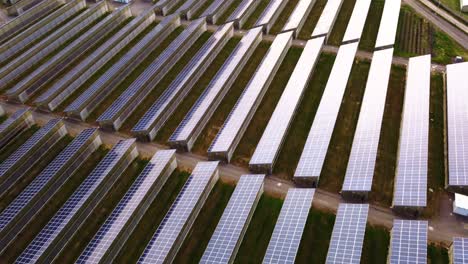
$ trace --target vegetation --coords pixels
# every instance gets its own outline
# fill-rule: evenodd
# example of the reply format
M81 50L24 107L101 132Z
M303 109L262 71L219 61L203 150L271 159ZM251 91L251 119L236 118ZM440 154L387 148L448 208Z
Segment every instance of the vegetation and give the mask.
M327 2L327 0L316 0L316 1L300 32L299 31L298 38L301 39L305 40L309 39L316 25L325 6Z
M428 247L428 264L446 264L450 263L449 258L449 254L447 249L441 246L436 245L431 243Z
M117 257L114 263L136 263L154 234L172 204L185 183L190 173L177 170L169 177L166 183L156 197L154 201L149 208L125 244ZM136 240L139 243L135 243Z
M244 0L234 0L230 6L226 9L222 15L220 15L218 19L216 24L222 24L226 22L230 16L242 2Z
M369 51L373 51L374 49L377 36L380 24L380 22L384 6L385 0L372 0L371 3L366 21L359 44L359 49Z
M288 20L297 5L299 1L300 0L289 0L286 5L282 12L279 16L277 20L270 30L270 34L274 35L280 33L282 29Z
M374 226L368 223L366 229L361 259L361 264L370 263L368 264L377 263L386 263L390 241L390 234L388 230L383 227L378 226Z
M155 140L162 144L166 144L169 138L183 119L193 105L209 84L210 82L232 52L238 43L240 39L236 38L232 38L220 52L194 86L183 101L179 105L176 111L172 114L170 119L166 123L157 135Z
M40 127L36 125L34 125L26 129L21 132L8 142L8 144L0 148L0 163L4 161L31 137L36 132L40 129Z
M91 155L89 159L80 167L80 169L71 176L62 187L44 206L38 213L36 217L26 226L24 230L0 257L0 262L5 263L12 263L30 243L41 230L62 206L79 186L82 182L94 168L107 152L107 150L101 147Z
M440 3L444 4L445 6L455 13L459 15L466 20L468 20L468 13L466 12L462 12L460 6L460 1L463 1L461 0L440 0Z
M446 64L452 63L452 59L457 56L463 57L465 61L468 60L468 51L462 47L452 39L445 33L435 28L434 36L433 51L432 49L433 56L432 60L437 63Z
M208 9L208 7L210 7L213 2L214 4L214 0L207 0L199 9L193 16L194 20L195 18L199 18L202 15L204 11Z
M338 15L333 27L330 35L327 41L330 45L340 46L341 44L351 16L353 11L356 0L348 0L347 1L343 1L343 3L341 7ZM369 20L366 24L371 22Z
M218 181L211 192L198 216L184 242L180 249L174 262L177 263L198 263L202 256L222 215L224 210L228 203L234 189L234 187L225 183Z
M245 28L251 28L255 26L255 24L262 14L265 9L268 5L270 1L268 0L257 0L260 1L255 9L246 21L244 27Z
M8 117L5 113L4 115L0 116L0 124L2 124L6 119L7 121Z

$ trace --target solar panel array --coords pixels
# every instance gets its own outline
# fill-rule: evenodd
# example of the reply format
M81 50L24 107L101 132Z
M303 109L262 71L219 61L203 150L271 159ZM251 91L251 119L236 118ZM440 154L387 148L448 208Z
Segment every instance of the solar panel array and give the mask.
M401 220L395 219L393 225L390 249L389 252L389 264L407 264L409 263L414 264L423 264L427 263L427 237L428 223L427 221L407 220Z
M135 139L133 139L119 141L105 156L60 209L21 254L16 261L18 263L30 263L37 262L42 258L47 258L51 247L57 242L62 243L61 247L65 246L63 241L59 242L61 234L67 231L73 223L75 217L80 214L80 210L84 210L82 207L92 199L94 193L105 180L119 165L135 145Z
M358 44L356 42L340 46L339 50L332 69L318 108L315 117L314 121L310 130L297 167L295 172L294 177L309 178L319 177L321 172L330 141L346 87L353 63Z
M186 225L192 213L197 207L204 192L210 192L207 189L217 178L218 171L217 170L218 162L198 162L191 175L187 181L155 233L137 263L157 263L170 262L169 256L172 250L177 250L179 245L174 245L176 241L184 232L188 232L190 225Z
M207 68L227 42L233 33L233 23L227 23L220 27L207 41L193 57L190 61L155 102L133 128L131 133L138 134L143 134L148 136L152 140L157 132L165 122L187 94L201 75Z
M431 56L426 55L417 57L410 58L407 74L407 80L404 100L398 156L394 192L393 206L425 207L427 196L427 184L429 129L429 116L430 82Z
M263 191L263 182L266 175L257 174L242 175L232 195L214 232L201 259L200 263L232 263L243 238L243 235L247 229L249 222L251 216Z
M265 27L265 32L268 33L270 28L271 28L279 16L286 5L288 1L280 0L271 0L260 16L255 24L255 26L259 26L264 25Z
M466 82L466 75L468 72L468 62L447 65L447 88L447 119L448 151L448 186L468 186L468 121L468 104L466 98L468 98L468 82Z
M393 46L395 41L398 24L399 13L400 13L401 0L393 0L391 1L385 1L384 7L375 45L376 48L383 48L389 46Z
M292 121L301 99L309 83L311 76L319 57L324 41L324 37L313 39L308 41L291 76L275 109L249 163L250 168L264 165L270 174L272 169L290 125Z
M105 94L110 92L120 81L132 71L129 67L130 62L136 63L145 58L155 47L158 41L154 40L157 38L172 25L174 28L174 23L178 24L179 20L177 16L173 15L166 18L147 34L114 64L85 91L64 110L68 114L75 114L86 115L82 110L86 108L90 110L94 109L97 104L104 99ZM93 104L89 104L91 100ZM104 92L103 89L107 89Z
M84 12L90 11L89 16L83 19L74 27L65 32L60 32L64 34L51 43L46 39L37 44L38 48L34 47L11 62L4 67L4 70L2 76L0 80L0 88L4 88L19 76L30 69L40 61L52 53L82 30L91 25L104 14L108 11L106 4L98 4ZM45 47L42 42L50 43Z
M299 0L294 10L283 27L282 31L284 32L285 31L294 30L296 34L300 31L315 3L315 0Z
M340 204L338 208L337 214L328 251L326 262L327 263L359 264L360 262L364 238L368 213L369 208L369 204Z
M194 13L198 12L198 10L208 1L206 0L186 0L174 13L180 14L179 13L185 14L185 16L187 19L191 19L191 15Z
M259 3L259 1L253 0L243 0L239 5L229 17L226 21L236 21L236 26L237 28L241 28L247 19L254 10L255 10Z
M32 155L32 151L44 142L45 138L55 131L64 126L62 119L53 119L50 121L35 133L31 137L6 159L0 164L0 182L2 182L7 173L11 172L11 169L23 162L25 158L28 158L28 156Z
M329 0L326 4L318 21L310 37L328 36L330 33L333 27L335 21L339 13L339 11L344 0Z
M207 17L207 21L211 23L216 23L218 18L229 8L234 1L235 0L215 0L202 14L200 17Z
M119 124L124 122L135 109L144 97L151 92L157 84L170 70L185 53L190 45L194 43L202 33L206 23L204 19L198 19L190 24L138 77L135 80L112 104L97 120L100 124L113 123L114 129L119 129ZM118 120L120 122L114 122Z
M266 252L263 263L267 264L294 263L302 237L315 192L315 189L299 188L290 188L285 199Z
M7 132L14 126L19 122L21 122L29 116L31 115L30 109L28 108L23 108L19 110L18 110L3 122L0 125L0 135L2 135L2 136Z
M91 138L96 136L97 130L95 129L87 129L82 132L42 171L8 206L8 207L0 213L0 231L3 231L4 228L13 223L23 209L24 209L30 204L36 201L37 196L39 196L44 187L64 169L73 160L79 155L83 148L89 141Z
M350 19L342 41L344 42L355 41L361 37L369 10L371 2L371 0L357 0L354 7L353 12Z
M269 50L256 70L254 75L250 80L236 104L234 108L230 113L222 128L209 148L208 153L226 153L228 161L230 157L229 151L232 153L236 146L236 138L240 138L243 132L242 127L246 126L250 121L252 115L248 115L252 112L255 112L274 75L278 69L291 43L292 37L292 32L288 32L277 35Z
M468 238L456 237L454 239L453 237L452 254L452 258L453 264L466 264L468 261Z
M370 192L371 190L378 148L388 86L393 56L393 48L374 52L370 68L357 125L345 176L342 191L359 191Z
M169 172L165 171L170 163L175 159L175 150L161 150L156 153L134 182L127 192L101 227L94 237L88 244L78 259L76 263L98 263L103 260L105 255L116 242L117 237L124 232L129 232L126 227L134 218L144 214L137 214L139 208L149 196L155 196L158 191L154 187L161 182L164 173L169 174L173 171L173 167Z
M260 41L262 35L261 28L255 28L248 31L216 74L211 81L208 86L200 96L174 132L170 137L169 142L176 143L181 142L189 150L201 131L206 125L209 119L228 91L251 55Z

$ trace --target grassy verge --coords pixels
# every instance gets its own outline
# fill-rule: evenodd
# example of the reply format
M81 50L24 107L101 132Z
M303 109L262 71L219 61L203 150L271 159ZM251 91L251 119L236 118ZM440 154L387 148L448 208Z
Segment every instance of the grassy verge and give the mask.
M184 242L175 259L174 263L198 263L201 258L220 219L234 189L234 187L218 181L211 192L205 204L200 212Z
M389 231L382 227L376 226L370 225L372 224L367 224L364 241L361 259L361 264L370 263L386 263L390 241L390 235Z
M24 130L17 135L6 145L1 148L0 149L0 163L4 161L31 137L36 132L40 129L40 127L36 125L34 125Z
M253 117L238 146L233 156L231 163L242 166L248 166L248 163L265 129L272 114L291 75L302 52L303 49L292 47L287 54L263 98L261 103Z
M283 203L283 199L274 198L264 194L260 199L254 214L241 244L234 263L261 263L267 248Z
M289 0L286 5L276 22L271 28L270 30L270 34L276 34L280 33L282 29L288 20L295 8L299 0Z
M359 49L369 51L373 51L374 49L380 23L384 6L384 0L372 0L370 7L364 28L362 34L359 45Z
M454 12L458 14L464 18L464 19L468 20L468 13L466 12L462 12L460 8L460 1L463 1L461 0L441 0L439 1Z
M429 244L428 249L428 263L431 264L448 264L449 262L449 254L447 249L436 245L434 244Z
M252 13L246 21L243 27L244 28L252 28L260 17L263 12L268 5L270 1L268 0L257 0L260 1L260 2Z
M321 172L319 186L324 189L335 193L340 191L346 170L359 114L370 65L369 62L356 60L351 71L347 86L335 125L334 130ZM335 157L340 157L339 159Z
M388 91L387 89L386 103L383 118L376 162L374 173L372 189L369 199L378 204L385 206L390 206L392 201L393 193L394 179L396 166L398 146L404 95L405 89L406 69L401 67L393 66L390 77Z
M316 0L316 1L311 11L304 24L302 29L298 33L298 38L301 39L305 40L309 39L315 27L324 8L327 2L327 0Z
M35 177L39 175L42 171L72 140L71 136L66 136L58 141L49 152L41 158L39 162L33 166L23 178L14 185L14 187L9 190L6 194L1 197L0 207L0 211L7 207L21 192L28 185L35 179Z
M120 200L125 194L128 189L149 161L138 158L132 162L112 188L112 189L103 199L84 222L77 233L76 232L69 242L55 260L54 263L73 263L77 259L105 221Z
M170 177L149 208L125 244L116 259L114 263L136 263L143 252L145 248L157 229L159 225L180 191L188 177L189 173L176 170Z
M230 90L226 95L208 123L202 132L201 135L196 142L192 151L199 154L205 155L209 146L220 129L234 105L250 79L253 73L263 58L269 47L269 43L261 42L247 63L242 72L236 80Z
M75 190L104 156L106 154L107 150L100 148L92 154L90 158L81 166L79 171L72 175L59 192L55 194L38 214L33 221L29 223L22 233L20 233L16 240L9 246L0 258L0 262L10 263L20 255L21 253L48 222L67 200L72 195Z
M169 35L154 51L150 52L144 60L120 83L99 105L90 115L88 118L89 121L95 121L125 90L145 71L147 67L151 65L154 60L160 55L183 30L183 28L179 27Z
M176 111L172 114L170 119L166 123L163 127L158 133L155 140L161 144L165 144L169 138L183 119L188 112L192 106L207 87L210 82L226 60L239 42L239 38L232 38L220 52L210 65L202 76L185 98L179 105Z
M466 62L468 59L468 51L463 48L450 37L445 33L437 29L436 28L434 34L433 51L432 49L433 56L432 60L437 63L446 64L452 63L452 59L457 56L462 56Z
M159 97L172 82L190 61L194 55L198 52L209 38L210 38L211 34L210 32L205 32L198 39L188 50L182 57L162 79L153 89L144 99L137 109L133 113L124 123L121 129L123 131L129 132L132 128L155 102Z
M348 22L352 14L353 10L356 0L346 0L348 1L344 1L342 5L337 18L335 22L327 42L329 44L337 46L341 45L344 35L348 25Z

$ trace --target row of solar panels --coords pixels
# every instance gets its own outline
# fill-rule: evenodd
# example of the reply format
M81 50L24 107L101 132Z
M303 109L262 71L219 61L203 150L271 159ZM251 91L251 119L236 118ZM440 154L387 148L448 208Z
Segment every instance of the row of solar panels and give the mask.
M17 263L34 263L40 261L49 262L53 260L99 202L112 187L120 175L138 154L134 139L119 141L96 167L46 225L17 259ZM177 166L174 149L157 152L134 182L78 258L77 263L108 263L112 261L135 228L165 182ZM217 162L199 162L195 168L139 259L138 263L157 263L170 262L175 256L190 228L218 178ZM233 261L262 192L265 175L242 175L206 248L201 260L202 263L228 263ZM32 206L34 198L45 202L51 195L44 191L58 173L70 172L70 164L76 162L76 155L88 145L94 149L101 144L95 129L86 129L77 136L0 215L2 238L2 246L9 245L5 238L14 237L18 219L23 226L33 219L32 214L26 219L17 216ZM264 258L264 263L294 263L314 195L315 189L293 189L289 190L279 216ZM330 242L326 263L360 263L369 208L368 204L340 204ZM403 220L395 220L393 229L388 259L390 263L427 263L427 221ZM53 119L43 127L1 165L2 170L13 162L18 163L25 154L34 150L33 141L39 142L53 131L57 132L64 127L61 119ZM453 263L462 263L468 242L462 238L455 238L452 250ZM36 204L36 213L43 204ZM2 173L2 180L6 174Z

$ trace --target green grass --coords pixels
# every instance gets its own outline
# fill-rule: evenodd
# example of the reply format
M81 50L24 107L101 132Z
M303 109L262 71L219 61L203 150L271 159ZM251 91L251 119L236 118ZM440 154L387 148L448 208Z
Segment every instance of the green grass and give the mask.
M193 57L202 47L210 37L212 33L208 32L204 32L197 40L187 51L181 58L164 77L148 95L144 99L135 110L130 117L126 120L122 126L121 130L128 133L130 130L140 119L146 112L155 102L159 97L178 75L190 61Z
M9 143L1 148L0 149L0 163L4 161L22 145L36 132L40 129L40 127L36 125L34 125L29 128L27 128L18 134L8 142Z
M462 56L466 62L468 59L468 50L466 50L457 43L452 39L445 33L437 29L436 29L434 33L433 56L432 61L443 64L450 64L453 58L457 56Z
M232 86L226 95L202 132L201 135L194 144L193 152L198 154L205 155L210 145L237 101L237 100L242 92L266 53L270 44L266 42L261 42L249 60L244 67L241 73Z
M325 263L327 253L335 220L335 215L331 213L322 211L312 208L309 214L296 258L296 263Z
M397 154L401 121L404 94L405 90L406 69L397 66L393 66L391 72L386 99L386 104L384 112L378 149L378 153L374 173L372 191L369 197L370 200L380 205L386 206L390 206L392 201L394 180L397 158Z
M310 39L310 37L316 25L325 6L327 2L327 0L317 0L312 8L312 9L303 26L303 27L298 34L298 38L301 39L305 40Z
M344 0L340 10L329 37L327 41L328 44L337 46L341 45L348 23L353 11L354 6L356 1L354 0L346 0L345 2Z
M301 151L304 146L323 92L335 59L335 55L324 53L322 53L318 61L308 86L305 91L301 102L299 106L286 136L274 168L274 174L284 179L291 179L301 155Z
M148 160L137 158L127 168L114 185L111 190L103 199L84 222L77 233L76 232L55 260L54 263L73 263L77 259L105 221L115 207L147 164Z
M265 253L273 231L283 203L283 199L274 198L264 194L260 199L240 247L235 259L234 263L261 263Z
M236 38L232 38L220 52L194 86L183 101L179 105L176 110L171 116L171 117L157 134L155 141L163 144L167 143L167 141L188 112L192 106L207 87L210 82L237 45L240 39Z
M62 187L49 201L33 220L27 226L24 230L6 250L0 258L0 263L10 263L20 255L21 253L48 222L67 200L81 183L94 168L107 152L108 151L101 147L91 155L91 156L80 168L77 172L70 177Z
M348 161L357 122L359 115L361 104L370 65L369 62L356 60L351 71L347 86L336 122L332 136L325 159L320 177L319 186L325 190L337 193L341 190L342 185L347 166Z
M468 13L466 12L462 12L460 8L460 1L462 0L440 0L440 2L450 9L455 13L461 16L466 20L468 20Z
M374 49L377 36L380 24L380 22L384 6L384 0L373 0L371 3L366 21L362 34L359 44L359 49L369 51L373 51Z
M8 119L8 117L5 113L4 115L0 116L0 124L1 124Z
M295 8L299 0L289 0L286 5L282 12L279 16L277 20L270 30L270 34L276 34L280 33L282 29L288 20Z
M270 1L268 0L258 0L256 1L260 1L255 9L246 21L243 27L244 28L252 28L255 24L265 9L268 5Z
M448 250L445 248L434 244L430 244L428 247L428 264L448 264L449 262L449 257Z
M193 16L193 19L199 18L208 7L211 6L212 2L213 4L215 0L207 0L199 9Z
M244 0L234 0L230 6L229 4L229 6L224 12L218 19L216 23L217 24L219 25L225 23L226 21L229 17L236 9L242 2Z
M161 43L154 51L150 52L147 56L120 84L116 87L112 91L96 108L89 116L87 119L94 122L119 96L137 79L156 58L170 45L173 40L177 38L179 34L183 31L183 27L178 27L163 41Z
M388 230L382 227L367 224L365 235L364 242L361 259L361 264L370 263L368 264L377 263L386 263L387 259L388 250L390 242L390 234Z
M236 150L234 153L231 163L242 166L248 166L248 163L265 129L272 114L291 75L302 52L303 49L292 47L287 54L266 92L260 105L255 113Z
M14 187L9 190L8 192L1 197L0 204L0 211L2 210L18 196L24 188L32 182L53 159L72 141L72 137L67 135L61 139L54 145L52 149L45 154L35 165L30 168L28 172L22 179L15 183Z
M177 196L182 187L190 174L187 172L183 172L176 170L169 178L166 183L156 197L154 201L149 208L125 244L117 257L114 263L136 263L162 220Z
M98 70L85 82L74 92L61 104L59 106L55 111L61 112L70 104L92 85L96 81L127 53L133 47L145 36L158 25L154 22L148 26L139 34L128 44L122 49Z
M187 236L174 261L176 263L198 263L202 256L216 227L231 196L234 189L234 187L225 183L218 181L211 192L193 225L190 232Z

